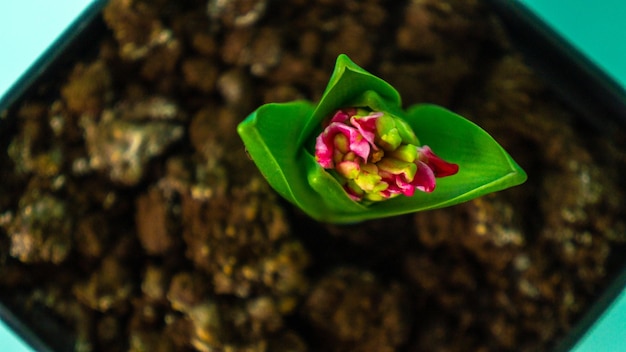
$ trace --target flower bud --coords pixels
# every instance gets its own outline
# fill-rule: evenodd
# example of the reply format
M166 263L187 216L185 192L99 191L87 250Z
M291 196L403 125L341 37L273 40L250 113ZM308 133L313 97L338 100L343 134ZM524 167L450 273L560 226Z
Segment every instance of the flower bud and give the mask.
M399 195L412 196L416 189L423 192L432 192L436 185L435 178L453 175L458 172L458 165L446 162L434 154L428 146L419 146L419 142L414 132L408 123L402 119L389 113L377 112L362 108L348 108L339 110L332 116L321 134L316 138L315 155L317 162L326 169L334 169L339 181L343 183L347 194L355 201L377 202L395 197Z

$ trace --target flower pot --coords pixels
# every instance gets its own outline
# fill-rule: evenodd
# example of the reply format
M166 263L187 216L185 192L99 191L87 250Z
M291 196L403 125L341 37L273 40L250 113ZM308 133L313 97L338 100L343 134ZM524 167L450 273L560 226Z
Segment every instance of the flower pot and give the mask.
M299 351L541 350L570 347L623 286L625 230L621 172L624 168L624 92L515 3L498 1L347 2L293 0L289 3L220 1L178 3L165 1L110 1L100 15L88 23L40 77L25 81L23 92L4 101L0 130L3 154L0 211L0 313L36 350ZM275 195L247 156L235 130L237 124L261 103L319 98L339 52L396 87L407 105L426 101L443 105L468 117L493 135L529 174L525 185L449 208L343 226L317 223Z

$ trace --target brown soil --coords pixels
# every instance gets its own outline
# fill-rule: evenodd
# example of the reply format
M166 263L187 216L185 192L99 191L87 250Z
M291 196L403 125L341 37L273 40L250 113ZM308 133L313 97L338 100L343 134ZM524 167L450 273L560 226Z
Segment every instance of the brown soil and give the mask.
M546 350L560 340L607 285L626 242L623 201L626 156L622 136L605 136L578 125L575 114L562 105L523 62L488 7L476 0L345 0L240 0L222 1L112 0L102 14L108 31L84 44L98 53L78 58L72 67L58 72L62 79L44 83L7 117L17 121L16 130L0 160L0 286L5 302L20 302L76 332L78 351L499 351ZM396 86L406 105L422 102L441 104L473 120L492 134L529 173L527 184L450 208L346 226L318 224L275 195L248 158L236 133L236 125L261 103L320 98L338 53L347 53L356 63Z

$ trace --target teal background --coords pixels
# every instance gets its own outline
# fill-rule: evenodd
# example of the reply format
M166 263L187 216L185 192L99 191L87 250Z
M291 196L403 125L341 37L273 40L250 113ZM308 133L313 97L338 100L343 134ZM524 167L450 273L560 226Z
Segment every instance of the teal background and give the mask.
M617 352L626 351L626 290L622 290L620 295L594 325L587 332L584 336L571 351L575 352L582 352L605 351Z
M0 98L31 65L39 56L87 6L93 0L0 0ZM34 352L31 348L14 335L12 331L0 321L0 352Z
M0 0L0 97L54 40L81 12L93 0Z
M573 44L599 66L615 78L622 87L626 89L626 1L620 0L517 0L529 7L560 34Z
M524 3L599 66L615 78L626 89L626 0L510 0ZM71 22L92 0L0 0L0 98L20 76ZM623 291L604 314L579 342L573 350L577 352L610 351L615 352L626 351L626 291ZM33 351L22 343L0 321L0 351L13 352L28 352Z
M34 351L25 344L15 336L13 334L11 330L10 330L0 322L0 350L8 352L31 352Z
M613 77L622 87L626 89L626 0L518 0L530 8L585 55ZM626 290L622 289L621 293L605 312L578 342L571 351L577 352L593 352L597 351L618 352L626 352Z

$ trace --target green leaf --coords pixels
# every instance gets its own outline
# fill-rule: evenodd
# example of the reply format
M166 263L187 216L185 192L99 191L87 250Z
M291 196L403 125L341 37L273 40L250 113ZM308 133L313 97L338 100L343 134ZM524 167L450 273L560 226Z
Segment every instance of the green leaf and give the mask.
M402 111L400 97L397 91L383 80L372 75L356 65L346 55L340 55L325 92L317 106L302 101L280 104L266 104L259 108L238 126L238 131L251 157L273 188L282 196L319 221L339 223L349 223L431 209L457 204L479 196L523 183L526 179L526 174L492 137L478 126L462 117L441 107L426 104L411 107L407 112ZM401 196L391 199L370 204L356 202L349 197L340 183L333 175L318 164L314 156L315 139L322 129L322 121L337 110L346 107L368 107L376 111L385 111L404 119L413 130L421 143L430 146L435 153L445 160L459 165L459 172L455 175L437 179L436 189L431 193L416 192L412 197Z
M281 104L266 104L255 111L238 126L238 132L242 139L250 156L270 185L283 197L300 208L315 219L331 221L336 217L338 211L342 214L360 213L368 210L365 206L350 199L339 182L316 162L314 156L303 148L295 148L300 130L313 111L313 105L304 101L299 101Z
M435 153L443 159L459 165L459 172L452 176L437 179L436 188L432 193L417 192L413 197L398 197L385 202L370 205L371 210L381 216L389 216L416 211L440 208L460 203L494 192L518 185L526 181L527 177L526 173L498 143L484 130L470 121L444 108L428 104L411 106L408 110L406 120L413 129L422 144L430 146Z
M385 106L389 112L397 112L401 111L401 99L399 93L389 84L383 80L367 72L353 62L345 55L343 54L338 56L335 68L330 78L326 89L312 116L304 127L299 141L301 145L309 139L312 133L319 130L323 120L340 108L354 106L355 100L360 99L368 91L376 92L385 102Z
M291 202L302 207L307 207L315 206L315 202L319 203L319 195L314 193L306 180L306 171L301 159L304 149L296 147L300 132L307 120L312 114L314 106L305 100L281 104L267 104L262 106L245 119L238 127L238 132L244 142L247 151L263 175L274 189L282 196Z

